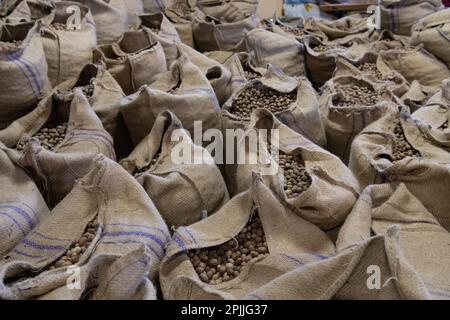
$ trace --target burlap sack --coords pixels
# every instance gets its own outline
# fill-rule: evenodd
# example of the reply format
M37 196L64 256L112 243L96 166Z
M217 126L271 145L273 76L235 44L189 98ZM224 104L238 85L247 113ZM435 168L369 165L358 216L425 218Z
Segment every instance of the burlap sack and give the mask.
M145 15L141 16L142 22L141 26L146 35L151 42L159 42L163 48L167 66L171 65L179 58L180 54L185 54L195 66L199 67L210 83L214 90L221 105L228 99L231 94L231 87L230 80L231 76L228 70L221 64L209 58L192 48L180 42L173 24L169 21L161 14L155 14L151 15ZM157 29L159 24L159 32L157 33L150 28Z
M444 126L449 124L450 116L450 78L443 81L440 90L427 101L424 106L412 114L413 118L418 119L422 122L430 126L434 129L444 128Z
M194 122L197 121L201 122L203 132L210 128L219 128L218 115L220 109L219 104L213 90L208 81L197 67L183 54L171 67L169 71L163 75L151 85L142 87L137 93L123 99L121 103L121 112L131 136L133 143L135 146L150 133L158 114L162 111L168 110L173 112L181 121L185 129L194 135Z
M395 109L396 105L394 96L387 88L378 86L368 80L361 77L349 76L340 77L334 78L327 82L323 89L323 92L319 100L322 119L325 128L328 147L327 149L340 158L346 163L348 163L348 158L353 140L364 128L380 118L390 109ZM336 106L335 102L341 95L340 86L353 86L351 85L362 86L374 89L381 95L378 103L374 105L368 106L359 105L347 107Z
M10 148L15 149L18 142L27 142L23 152L11 150L15 162L27 170L43 193L48 205L52 207L68 194L72 188L76 180L84 176L90 169L93 158L98 154L103 154L111 159L115 159L112 137L104 129L99 119L95 114L81 90L77 88L71 102L64 101L64 97L59 98L56 94L50 95L40 102L39 106L30 113L14 122L7 128L0 132L0 141ZM43 148L40 142L36 139L31 138L34 134L48 123L55 123L60 124L68 121L68 128L64 140L51 151Z
M425 49L444 62L450 67L450 59L448 51L450 47L450 9L446 9L425 17L413 27L413 32L411 40L412 45L417 45L422 44Z
M169 227L175 227L191 225L208 215L214 214L218 210L229 200L228 192L220 171L214 163L213 159L207 150L195 145L188 132L183 129L181 123L172 112L162 111L157 117L150 133L141 142L128 157L119 163L131 174L135 174L136 179L144 188L156 206ZM188 152L189 156L186 163L181 162L174 158L179 147ZM159 158L153 166L149 164L155 157ZM139 173L135 173L142 170L146 171Z
M232 109L233 103L246 88L253 86L258 86L272 89L279 92L288 93L292 92L296 89L297 95L296 101L284 111L275 113L275 116L283 123L293 130L302 134L315 143L321 146L326 146L325 132L321 120L317 94L310 83L307 78L301 77L295 78L287 76L280 70L274 66L270 66L264 77L249 82L238 90L224 105L221 112L221 122L223 130L230 129L244 129L250 120L250 118L241 118L231 113Z
M195 5L204 13L209 16L216 17L214 18L222 19L227 22L234 22L245 19L251 15L256 13L259 5L259 0L233 0L229 1L217 0L195 0Z
M403 36L395 34L388 30L376 31L376 30L370 34L369 38L370 42L369 49L377 52L382 51L393 49L410 48L410 42L411 38L407 36Z
M190 47L195 48L195 44L193 34L192 26L192 22L196 18L206 18L205 14L200 11L195 5L191 5L189 1L181 0L175 0L173 4L165 7L164 13L168 18L174 25L180 37L181 41L185 44Z
M214 60L209 58L197 51L182 43L178 43L176 47L179 53L186 55L192 63L200 69L203 74L207 79L212 87L216 95L221 106L228 100L232 93L231 74L223 65L219 63Z
M401 112L394 110L389 112L377 121L366 128L357 136L353 142L350 156L349 167L359 181L362 188L372 184L381 183L388 181L402 181L404 176L409 178L415 176L422 177L425 188L428 177L424 176L424 169L417 171L417 165L426 169L428 161L445 165L450 164L450 153L443 149L436 141L432 141L427 135L426 127L422 124L412 119L407 108L402 108ZM410 145L420 153L421 157L407 157L400 161L394 162L392 155L394 150L394 133L395 121L400 121L405 136Z
M28 22L32 21L41 20L44 24L48 21L49 23L55 8L54 3L49 0L23 0L18 4L10 14L6 17L6 21L13 23Z
M401 100L410 108L411 112L414 112L419 109L423 107L431 97L439 91L439 87L435 86L426 86L422 85L419 81L415 80L409 85L409 90L401 96Z
M344 243L347 245L360 243L370 238L372 233L377 236L388 234L393 227L398 228L396 247L422 280L429 295L434 299L450 299L449 291L450 282L447 276L450 259L450 252L447 248L450 244L450 233L442 227L436 219L408 189L404 184L394 187L388 184L375 186L371 186L366 189L342 228L338 241L338 247ZM394 275L392 280L395 284L400 278ZM389 279L383 279L382 283Z
M384 84L388 85L391 91L398 97L402 97L409 89L409 84L405 78L398 72L390 68L376 52L372 51L367 51L360 59L354 60L349 59L339 55L336 59L336 67L333 74L333 77L347 76L351 75L356 76L365 77L371 81L378 84ZM376 64L376 68L380 74L379 78L372 73L364 71L358 68L365 63Z
M255 66L253 55L243 52L239 53L233 53L221 63L230 71L231 75L231 81L230 81L232 93L233 94L243 87L246 83L250 81L254 78L259 78L264 76L267 72L268 68L260 68Z
M48 69L40 34L40 24L31 22L15 25L6 24L0 25L0 94L1 98L0 119L0 129L4 128L12 122L32 110L35 105L51 88L47 73Z
M105 63L108 70L120 85L126 95L130 95L136 92L141 86L149 84L155 81L160 74L167 71L166 61L164 51L160 43L152 41L148 34L145 30L139 30L137 31L128 31L123 34L118 42L108 45L98 46L94 52L94 61Z
M156 289L153 284L156 280L160 261L164 255L164 247L169 238L168 229L154 205L140 185L124 170L111 160L98 156L93 163L93 168L75 186L59 205L45 218L8 254L9 258L0 262L0 297L4 299L99 299L103 300L128 299L156 299ZM87 224L96 217L99 223L95 238L74 266L49 269L82 236ZM79 284L78 290L69 285Z
M73 95L73 89L77 87L83 87L88 85L92 85L92 94L88 99L89 103L101 121L103 126L113 139L115 152L118 159L126 157L133 150L131 139L127 128L120 112L119 107L120 102L125 96L120 86L110 73L106 69L106 67L102 65L88 64L82 71L77 79L67 81L58 86L56 90L62 93L68 94L69 98Z
M260 178L255 176L251 188L245 192L238 195L231 200L216 214L189 227L182 227L177 230L167 248L167 252L160 269L160 278L164 299L237 299L249 296L254 292L284 274L299 267L303 262L308 263L319 261L321 257L334 255L335 250L334 245L324 232L317 227L301 218L280 203L270 189L264 185ZM246 265L241 267L240 275L232 280L215 285L206 284L200 280L187 254L191 250L215 246L225 243L234 238L242 229L250 219L252 215L258 213L266 236L269 253L266 257L261 256L251 261Z
M74 5L79 7L81 11L81 30L58 30L51 26L43 26L42 33L43 44L48 66L48 75L53 87L69 79L76 78L85 65L92 62L93 57L92 52L97 43L96 36L96 28L89 7L70 1L55 2L55 14L51 24L65 24L70 14L65 11L68 7Z
M195 44L201 52L207 51L224 50L222 51L232 50L242 41L246 33L256 28L258 21L255 15L251 15L251 16L243 20L229 23L219 19L209 16L204 19L200 19L198 18L193 21L193 32Z
M417 21L425 17L434 13L443 8L441 0L383 0L381 8L381 27L391 31L396 34L405 35L411 35L413 25L417 23Z
M269 63L277 66L283 70L289 76L306 76L306 70L304 58L304 46L299 42L263 29L255 29L247 33L247 34L243 41L245 46L245 51L254 55L256 66L259 67L264 67Z
M383 236L376 236L344 249L334 257L323 257L321 262L307 264L304 260L298 262L299 267L279 277L245 297L245 299L258 300L326 300L330 299L343 300L406 300L432 299L419 275L411 266L398 248L397 230L393 228Z
M420 84L427 86L439 86L443 80L450 77L450 71L445 64L438 60L426 50L420 47L403 50L396 49L380 52L380 55L387 64L393 69L397 71L405 77L410 82L416 80L420 82Z
M139 15L140 22L139 27L141 28L145 28L148 33L158 41L162 43L165 42L170 42L163 46L166 52L166 48L169 44L173 44L173 42L179 42L181 41L177 31L175 27L165 15L160 12L155 13L147 13ZM166 53L167 57L168 53Z
M73 0L77 2L89 7L94 20L97 34L97 41L99 45L108 44L117 41L128 28L128 23L127 2L133 2L133 0Z
M0 232L2 235L2 240L0 246L0 257L2 257L14 247L18 243L44 218L49 214L49 210L43 198L33 180L27 175L25 171L12 161L9 156L9 151L0 141L0 184L2 187L0 194Z
M245 155L245 163L236 165L230 176L234 173L234 181L230 184L236 186L237 193L247 190L251 183L253 171L262 174L262 178L265 183L277 196L283 204L304 219L323 229L328 230L340 225L352 208L358 197L359 187L358 183L351 172L338 158L322 148L316 145L302 135L290 129L284 125L271 113L264 109L258 109L253 112L250 124L246 127L246 133L237 146L238 154ZM277 130L279 135L279 149L286 154L293 154L300 155L305 164L306 170L312 181L308 189L295 198L289 198L284 191L285 180L282 169L278 165L274 156L270 154L266 139L258 135L259 148L253 151L246 143L245 137L258 133L262 129L269 133L273 130ZM275 169L273 174L265 174L260 170L266 170L270 166ZM253 164L248 161L254 156L259 158L258 163ZM227 170L233 167L227 166Z
M372 31L373 27L369 27L368 18L351 16L347 16L340 19L335 20L315 19L305 19L305 28L313 31L317 30L323 33L327 36L330 41L340 38L351 36L352 37L359 37L364 38Z
M366 45L364 41L358 38L352 38L340 43L333 49L324 52L316 51L316 47L325 44L319 38L312 36L306 36L303 38L303 42L305 49L305 53L306 65L309 77L317 88L321 87L323 84L331 78L336 67L336 61L337 57L342 56L346 57L351 60L359 60L366 51Z

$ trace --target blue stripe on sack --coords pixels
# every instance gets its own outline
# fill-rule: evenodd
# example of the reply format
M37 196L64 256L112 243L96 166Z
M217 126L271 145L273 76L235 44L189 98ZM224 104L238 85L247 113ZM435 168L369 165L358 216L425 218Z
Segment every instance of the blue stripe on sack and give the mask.
M328 256L324 256L320 254L314 253L310 254L321 259L322 260L328 259L329 258Z
M284 256L300 265L305 265L305 263L294 257L286 254L281 253L280 255Z
M33 85L33 82L27 74L23 69L22 66L17 63L16 59L12 57L12 54L8 54L6 55L8 59L8 60L15 64L22 74L27 80L35 96L37 96L39 95L36 91Z
M3 212L0 212L0 215L2 215L8 218L9 219L19 228L23 235L26 235L26 232L22 227L19 222L7 213Z
M118 231L116 232L106 232L101 236L106 237L113 237L128 236L132 236L143 237L148 238L154 241L160 245L163 250L165 246L165 243L157 236L156 235L144 232L132 231Z
M33 214L34 215L38 214L37 213L36 210L27 204L22 202L13 202L9 204L16 204L25 206L26 208L30 210Z
M22 240L21 243L27 246L29 246L35 249L44 250L50 250L57 251L66 250L66 247L64 246L60 246L50 245L40 244L25 238L25 239Z
M160 261L163 258L165 251L163 248L162 252L163 250L162 254L160 253L154 248L149 244L144 242L133 240L125 240L109 241L105 241L101 240L100 244L116 244L114 245L121 244L130 244L128 243L142 244L144 245L152 251Z
M33 220L28 213L24 210L16 206L12 205L0 205L0 209L11 209L20 214L27 222L30 229L34 228L34 224Z
M24 59L20 57L20 53L18 51L10 55L14 58L20 63L25 66L25 67L31 75L34 82L37 86L39 95L43 94L42 93L42 90L41 85L39 79L36 75L33 69Z
M44 238L48 240L58 241L65 242L72 242L71 240L58 238L52 237L47 236L37 231L32 231L31 235L36 235L40 237Z
M135 228L133 227L147 229L151 230L155 230L160 232L165 236L167 241L170 240L170 236L166 231L161 228L148 226L143 225L139 225L120 223L113 223L109 224L105 224L105 228L109 226L123 226L130 227Z
M183 230L185 231L186 231L186 232L194 242L196 246L197 245L198 247L198 244L195 238L189 230L189 228L187 227L183 227L179 228Z
M35 77L36 81L37 81L39 93L42 95L44 93L43 90L44 85L43 82L44 81L41 76L41 74L38 69L33 62L23 57L21 57L20 56L19 61L22 61L30 66L33 78Z
M21 251L17 249L14 249L12 252L17 254L31 258L43 258L43 256L37 256L26 253Z
M173 238L173 239L177 244L183 251L187 251L187 249L183 241L178 235L174 235Z

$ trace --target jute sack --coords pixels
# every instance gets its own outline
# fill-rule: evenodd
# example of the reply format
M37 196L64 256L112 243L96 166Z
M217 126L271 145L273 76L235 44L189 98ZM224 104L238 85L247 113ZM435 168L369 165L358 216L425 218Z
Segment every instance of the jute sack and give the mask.
M230 80L231 76L225 67L192 48L182 43L174 24L167 19L162 13L156 13L154 14L148 14L140 16L142 22L141 26L147 33L151 40L160 42L163 48L166 58L166 64L169 66L178 59L181 53L186 54L189 58L202 72L206 76L214 90L221 105L228 99L231 94L231 85Z
M321 114L326 133L326 138L328 145L327 149L344 161L347 165L351 146L354 138L367 126L380 118L390 109L396 109L395 98L390 90L382 86L380 87L363 77L347 76L332 78L323 88L323 92L319 100ZM336 104L342 95L341 91L343 86L360 86L370 88L379 93L380 97L376 104L368 106L362 105L358 105L343 107Z
M47 73L48 69L40 34L40 23L35 23L32 22L14 25L6 24L0 25L0 75L0 94L1 98L0 119L0 129L4 128L12 122L32 110L35 106L39 99L43 97L51 88Z
M240 163L236 165L234 178L238 193L245 191L251 185L252 171L261 174L264 182L277 196L284 205L304 219L323 229L328 230L341 225L352 208L359 195L359 185L351 172L340 159L313 143L302 135L292 130L283 124L271 113L263 108L253 111L250 124L246 128L246 133L237 146L238 156L245 156L245 163ZM267 130L268 134L277 131L279 140L279 150L286 154L299 155L303 161L308 175L311 179L311 183L307 189L294 198L288 197L284 188L287 182L282 169L279 166L274 153L277 154L278 150L269 152L270 148L267 143L271 139L259 134L261 130ZM259 145L258 149L252 150L246 143L246 138L256 134ZM251 158L260 159L255 163L250 163ZM269 168L273 168L273 172L269 172Z
M383 30L379 32L375 30L375 31L370 34L369 39L370 42L369 49L377 52L382 51L393 49L409 48L411 39L409 36L403 36L395 34L388 30Z
M120 86L110 73L106 69L104 65L87 64L77 79L67 81L55 88L59 92L66 95L70 99L73 95L74 88L87 86L91 88L91 95L87 96L89 103L101 121L103 126L113 139L115 152L118 159L126 157L132 150L132 144L130 136L119 109L120 100L125 96Z
M172 22L161 12L155 13L147 13L139 15L140 22L139 27L145 29L149 34L160 42L167 42L171 43L176 42L181 42L180 38L176 29ZM166 53L165 47L169 45L162 45Z
M42 31L42 36L45 54L47 61L49 78L53 87L63 82L72 78L76 78L85 65L92 62L93 57L92 52L97 43L96 32L96 28L90 11L88 7L75 2L67 1L55 2L55 14L50 25L43 26ZM56 23L57 26L65 25L70 15L66 11L69 6L76 6L80 8L81 14L81 22L79 30L65 30L54 27Z
M160 13L146 14L140 15L139 17L141 21L139 28L144 30L147 34L149 38L152 42L159 42L161 45L164 51L167 66L169 66L178 58L179 54L179 50L177 46L181 41L177 31L174 25L163 13L159 12Z
M413 25L416 24L419 20L436 12L443 8L441 0L383 0L381 8L381 27L391 31L396 34L403 35L411 35Z
M413 32L411 40L412 45L417 45L422 44L425 49L444 62L450 67L450 58L448 52L450 45L450 9L446 9L428 16L419 21L413 28Z
M279 69L273 66L269 66L269 68L263 77L249 82L232 95L224 105L221 112L221 122L223 130L230 129L244 129L251 117L245 118L233 114L233 103L247 88L256 87L270 89L283 93L297 92L296 101L289 106L286 110L275 113L275 116L283 123L293 130L302 134L315 143L322 146L326 145L325 131L321 121L318 98L316 93L308 79L304 77L300 77L296 78L287 76Z
M221 63L230 71L231 75L231 81L230 81L232 93L234 94L248 82L255 78L259 78L264 76L268 70L268 68L260 68L255 66L254 59L252 55L244 52L238 53L231 53L232 55L227 58Z
M2 188L0 195L0 232L2 235L2 241L0 245L0 257L2 257L14 247L18 243L45 217L49 214L49 210L39 190L31 178L27 173L10 159L8 150L0 141L0 184Z
M255 29L247 33L247 34L243 41L245 47L245 51L254 55L254 61L257 67L264 67L269 63L277 66L283 70L288 76L306 76L306 70L304 56L304 46L299 42L263 29Z
M204 19L195 18L192 26L195 43L201 52L207 51L224 50L222 51L232 50L240 43L245 36L246 33L256 28L258 21L255 15L252 15L245 19L234 22L228 22L209 16Z
M168 18L174 25L179 35L182 42L191 48L195 48L195 45L192 27L192 23L196 17L200 18L204 18L207 16L199 10L195 5L191 5L190 1L180 0L175 0L173 4L165 7L164 13Z
M450 78L443 81L440 90L427 101L424 106L412 114L413 118L418 119L424 123L430 126L434 129L444 128L448 126L450 118Z
M223 65L219 63L214 60L207 57L196 50L182 43L177 44L177 46L179 53L186 55L192 63L200 69L203 74L208 80L214 91L221 106L228 100L232 93L231 74Z
M371 208L384 201L389 200L389 192L380 193L382 186L371 186L362 193L351 214L342 228L337 241L337 254L331 257L325 257L319 262L305 265L304 261L299 261L299 267L279 277L267 285L260 288L244 298L256 300L275 299L301 299L322 300L329 299L392 300L407 299L411 300L426 299L432 299L431 293L427 289L424 280L405 257L399 238L404 233L396 226L391 226L382 232L380 229L374 230L375 235L371 236L371 217L367 217L371 212ZM381 213L392 212L392 207L388 207ZM397 204L393 210L399 210Z
M142 188L126 171L113 161L98 155L93 161L92 169L80 180L58 206L47 216L8 254L10 258L0 262L0 297L4 299L60 299L67 300L90 299L108 300L123 299L156 299L156 282L160 261L164 255L164 247L169 238L168 229L153 203ZM55 264L61 256L66 255L74 243L79 243L89 223L97 218L98 226L94 228L95 236L74 265L60 267ZM74 270L78 271L80 290L73 290ZM21 280L12 282L12 278Z
M194 121L200 121L202 126L203 132L211 128L219 128L218 116L220 108L214 92L207 79L202 73L186 56L182 55L170 68L168 72L164 74L156 81L152 85L143 87L136 93L123 99L121 103L121 112L131 136L133 143L135 146L150 133L158 114L162 111L168 110L173 112L181 121L184 128L194 135Z
M48 0L23 0L18 4L10 14L6 17L6 21L13 23L27 22L39 20L42 20L44 24L50 20L54 11L55 7L52 1Z
M94 20L97 36L97 41L99 45L108 44L117 41L120 37L128 28L128 22L127 3L134 0L73 0L77 2L89 7Z
M227 22L235 22L246 18L256 13L259 6L259 0L233 0L229 1L217 0L195 0L195 4L204 14L220 19L222 19Z
M66 101L64 97L60 98L55 94L47 97L41 101L38 107L27 115L15 121L7 128L0 132L0 141L5 144L8 148L15 149L18 143L26 143L23 151L11 150L15 162L27 170L43 193L50 208L55 205L70 192L76 180L82 177L89 171L93 158L98 154L103 154L111 159L115 159L112 137L104 130L100 121L90 106L88 101L78 87L71 101ZM44 148L38 140L31 137L42 128L51 125L61 124L66 122L69 124L63 141L50 151Z
M251 188L232 199L217 213L191 226L178 228L167 248L167 252L160 269L160 278L162 290L165 299L238 299L250 296L258 289L274 281L278 277L297 268L303 263L312 263L320 260L320 257L334 255L335 251L334 245L324 232L317 227L303 219L281 204L269 188L255 175ZM258 213L266 238L269 254L265 256L260 256L241 266L239 275L232 280L213 285L201 281L194 268L188 256L188 251L220 245L233 240L252 217Z
M303 42L305 49L305 53L306 67L310 78L316 87L318 88L322 86L331 78L336 67L336 59L340 56L344 56L351 60L359 60L366 51L365 42L357 38L352 38L345 42L340 43L334 48L324 52L318 51L315 48L322 45L327 45L331 43L324 43L316 37L312 36L306 36L303 38ZM365 44L362 47L361 44Z
M409 85L409 90L401 96L401 100L410 108L411 112L414 112L419 109L423 107L431 97L439 91L439 87L435 86L428 86L422 85L419 81L415 80Z
M130 95L136 92L141 86L149 84L156 80L159 75L167 71L166 61L164 51L160 43L152 40L144 29L137 31L128 31L123 34L118 42L108 45L98 46L94 52L94 61L105 63L108 70L120 85L126 95Z
M371 238L371 232L377 236L389 234L391 228L397 228L397 248L405 259L422 280L429 295L434 299L450 299L449 291L450 282L447 276L449 270L450 254L448 247L450 243L450 233L442 227L433 215L425 207L408 189L406 185L393 186L388 184L371 186L366 189L342 228L336 246L357 244ZM398 276L393 275L393 283L398 282ZM382 283L388 280L383 278Z
M423 170L412 170L417 168L416 164L425 168L428 162L439 163L445 165L450 165L450 153L435 141L431 140L424 125L412 119L407 108L403 108L399 111L395 110L390 111L377 121L366 128L357 136L353 142L350 156L349 167L359 181L362 188L372 184L381 183L388 181L402 181L403 176L414 176L421 177L424 181L423 187L426 187L428 177L424 176ZM420 153L419 157L409 155L400 160L396 161L393 155L395 146L394 129L398 120L402 127L404 135L407 141L414 149Z
M327 36L329 41L349 36L354 37L359 37L363 38L368 36L366 35L372 31L372 30L369 26L367 18L361 17L348 16L340 19L330 21L322 19L305 19L305 27L310 30L317 30L323 33Z
M398 49L394 49L382 52L380 52L380 55L387 64L393 69L397 71L405 77L410 82L416 80L420 82L420 84L427 86L439 86L443 80L450 77L450 71L445 64L440 61L423 48L419 47L404 50Z
M206 215L214 214L218 210L229 200L228 192L220 171L208 151L199 146L195 145L187 131L183 129L181 123L171 111L162 111L157 117L151 131L147 137L143 139L129 156L120 163L130 174L134 174L137 180L144 188L156 206L169 227L177 227L190 225L202 219ZM183 155L177 154L180 150L188 153Z
M402 97L409 89L409 83L400 73L390 68L376 52L372 51L367 51L362 57L356 60L352 60L342 56L338 56L336 59L336 67L333 74L333 77L348 76L358 76L365 77L371 81L378 84L384 84L388 85L391 91L398 97ZM362 70L360 67L366 64L376 64L376 73Z
M319 262L305 265L304 261L299 261L299 267L281 276L267 285L260 288L244 299L256 300L271 300L275 299L290 300L327 300L331 299L344 300L425 300L431 299L421 278L410 265L396 245L396 229L392 227L386 235L373 237L349 248L330 258L325 257ZM396 281L388 280L395 277ZM376 276L372 275L376 272Z

